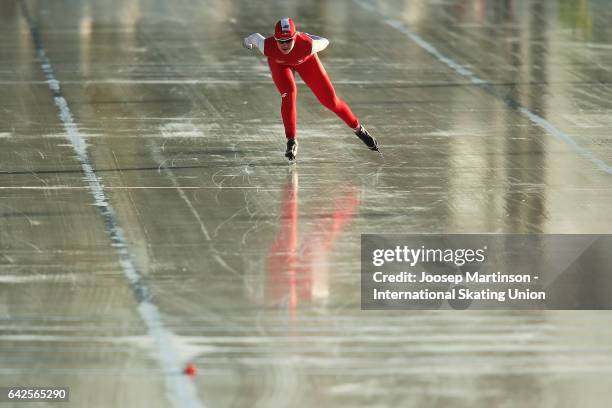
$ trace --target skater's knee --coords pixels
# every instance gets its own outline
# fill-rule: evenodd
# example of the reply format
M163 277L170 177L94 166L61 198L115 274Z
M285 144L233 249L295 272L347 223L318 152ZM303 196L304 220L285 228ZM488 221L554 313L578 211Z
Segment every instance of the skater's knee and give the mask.
M281 96L281 98L290 100L294 100L296 98L297 92L297 87L295 86L291 86L284 89L280 92Z

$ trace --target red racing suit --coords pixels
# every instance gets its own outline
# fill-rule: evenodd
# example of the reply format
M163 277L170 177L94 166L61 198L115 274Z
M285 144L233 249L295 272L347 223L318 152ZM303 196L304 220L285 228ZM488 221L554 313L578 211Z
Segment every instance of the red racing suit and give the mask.
M297 89L294 75L296 71L306 84L310 88L321 104L332 111L338 116L350 127L354 129L359 126L359 121L345 102L337 96L331 81L320 61L316 52L313 52L313 40L308 34L299 32L296 35L294 47L288 54L283 54L279 49L273 36L264 39L264 55L268 57L268 62L273 80L282 98L281 107L281 114L285 130L285 134L288 139L296 138L296 103Z

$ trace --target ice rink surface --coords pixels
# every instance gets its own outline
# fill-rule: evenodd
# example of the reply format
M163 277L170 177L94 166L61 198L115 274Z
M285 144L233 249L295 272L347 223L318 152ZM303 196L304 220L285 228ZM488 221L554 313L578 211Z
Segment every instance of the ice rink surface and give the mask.
M612 400L612 316L607 312L477 312L473 311L367 312L360 311L359 251L361 233L608 233L612 226L612 3L605 1L459 1L391 1L361 0L317 1L7 0L0 3L0 385L70 386L70 407L576 407L604 407ZM330 38L331 44L320 56L339 93L382 144L385 160L367 150L342 122L320 105L304 84L298 85L298 134L300 149L297 166L286 165L278 94L271 81L265 59L240 47L241 38L255 31L270 36L276 19L293 16L300 30ZM193 379L180 372L189 361L199 370Z

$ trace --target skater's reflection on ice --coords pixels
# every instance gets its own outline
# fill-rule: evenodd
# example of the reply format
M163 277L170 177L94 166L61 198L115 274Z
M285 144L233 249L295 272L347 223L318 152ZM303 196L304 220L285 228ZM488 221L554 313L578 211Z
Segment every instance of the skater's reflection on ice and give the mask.
M288 314L288 318L293 319L300 304L307 303L325 304L329 296L329 272L329 259L335 242L344 229L350 224L360 204L357 188L351 187L336 190L321 208L330 208L327 211L320 213L315 222L309 225L307 221L299 223L299 186L297 169L293 169L284 190L280 213L280 219L278 232L267 257L266 272L265 297L266 303L277 307ZM304 228L301 236L300 225Z

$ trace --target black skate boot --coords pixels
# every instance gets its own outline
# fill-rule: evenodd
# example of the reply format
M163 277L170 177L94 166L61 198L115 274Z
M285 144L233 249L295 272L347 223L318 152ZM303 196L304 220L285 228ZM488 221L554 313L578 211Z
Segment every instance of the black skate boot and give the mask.
M380 153L376 139L370 135L368 131L361 125L359 125L359 127L354 131L357 136L370 150L379 152Z
M285 157L291 162L295 160L296 158L298 145L296 140L294 139L288 139L287 142L287 146L285 154Z

